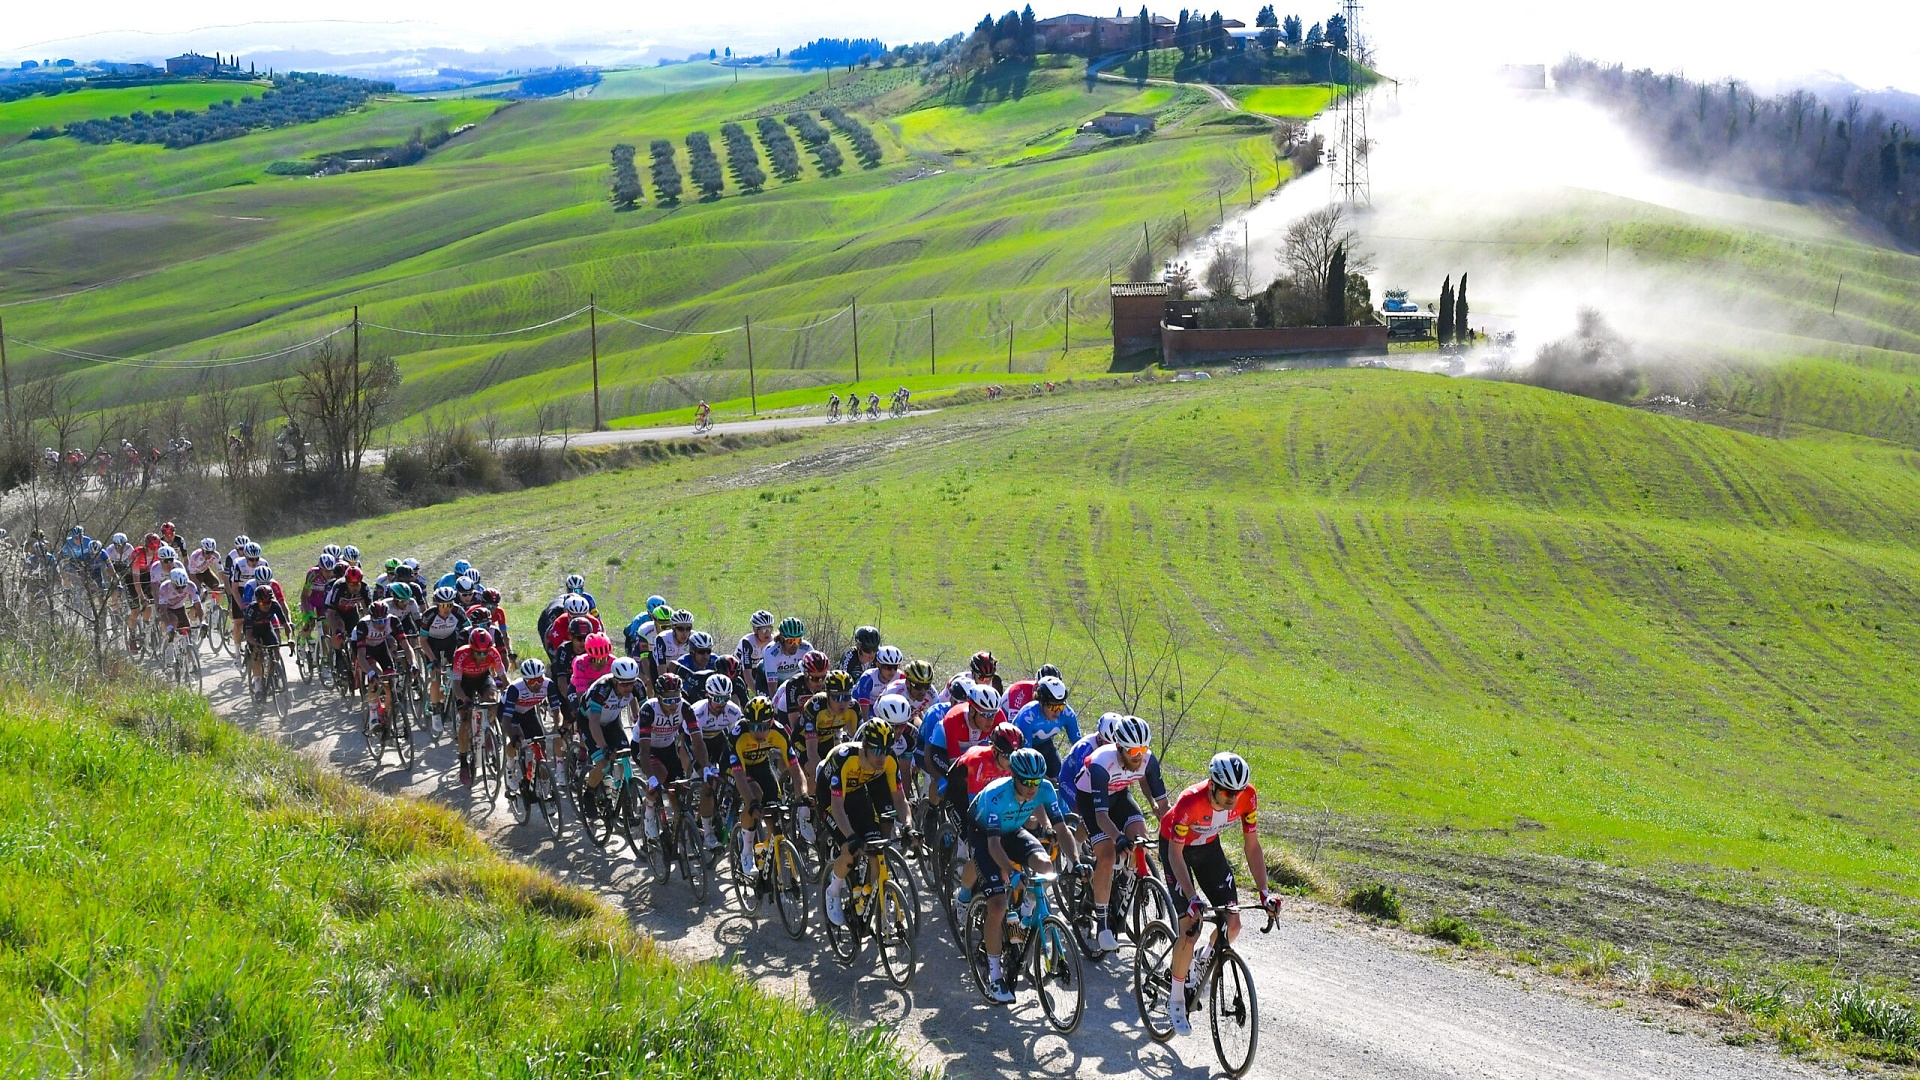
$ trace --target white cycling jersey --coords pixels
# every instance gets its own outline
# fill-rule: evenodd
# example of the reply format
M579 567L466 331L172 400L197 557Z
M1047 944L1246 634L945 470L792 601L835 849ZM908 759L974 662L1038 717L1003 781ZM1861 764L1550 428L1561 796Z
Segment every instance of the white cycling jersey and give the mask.
M721 735L730 732L743 718L743 714L739 707L731 701L724 702L722 707L715 709L713 699L707 699L696 704L693 708L694 717L702 734L708 736Z
M790 654L781 648L770 645L765 649L760 665L769 688L776 688L800 672L802 657L813 648L809 642L802 640Z

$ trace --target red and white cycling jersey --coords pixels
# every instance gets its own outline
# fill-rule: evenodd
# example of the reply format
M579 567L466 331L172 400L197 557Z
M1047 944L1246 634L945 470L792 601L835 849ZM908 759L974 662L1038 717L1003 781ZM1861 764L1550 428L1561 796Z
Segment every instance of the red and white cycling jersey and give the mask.
M1160 824L1160 836L1175 844L1189 846L1213 842L1236 822L1240 823L1243 833L1254 834L1257 826L1257 794L1252 786L1240 790L1226 811L1215 810L1209 795L1210 782L1203 780L1182 791L1170 811Z

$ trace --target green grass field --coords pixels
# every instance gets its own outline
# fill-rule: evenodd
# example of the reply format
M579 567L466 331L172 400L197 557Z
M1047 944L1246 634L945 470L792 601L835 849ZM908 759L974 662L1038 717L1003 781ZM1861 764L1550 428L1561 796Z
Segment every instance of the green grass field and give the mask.
M764 995L721 965L681 966L667 959L599 898L497 855L453 812L382 797L345 782L277 744L236 732L196 697L122 687L83 704L9 682L0 707L0 996L14 1075L439 1076L886 1077L912 1073L881 1030L856 1036L837 1020Z
M1297 119L1309 118L1325 109L1333 101L1334 93L1333 87L1317 85L1300 86L1248 86L1231 88L1230 93L1248 111L1284 118Z
M187 109L196 111L223 100L235 100L247 94L256 94L267 85L221 81L217 82L188 82L150 86L86 90L49 97L35 96L0 104L0 149L24 137L36 127L63 125L81 120L98 119L140 111Z
M1190 92L1102 85L1089 89L1071 69L1036 71L1006 100L915 109L929 93L911 70L761 77L651 96L501 104L470 100L385 101L352 116L175 152L147 146L82 147L63 140L18 144L0 153L0 304L114 282L71 299L9 308L10 336L100 353L169 359L251 355L340 327L356 302L367 322L455 334L482 334L543 321L597 299L602 308L675 330L721 330L753 318L759 386L773 393L851 377L851 318L796 332L860 297L862 367L891 379L923 370L926 308L935 306L942 372L988 369L1003 355L1009 322L1035 365L1050 364L1038 341L1055 338L1070 294L1076 339L1090 344L1106 333L1105 283L1136 255L1143 220L1159 230L1185 207L1196 213L1252 170L1266 190L1281 179L1265 137L1201 123L1219 111ZM615 213L606 200L608 148L622 140L644 147L653 136L672 140L686 174L685 134L722 123L831 101L854 102L885 147L881 168L861 169L840 135L846 170L823 178L807 153L801 178L748 196L729 183L719 200ZM585 319L521 337L432 339L367 330L362 345L402 359L401 416L453 404L522 419L534 400L569 400L583 420L590 383ZM690 404L704 386L710 397L745 396L746 335L676 337L600 319L601 394L614 418ZM191 396L204 387L202 372L92 367L18 347L15 379L72 373L90 403L112 407ZM415 167L318 179L267 176L265 165L336 149L393 143L434 122L480 124ZM1148 142L1077 151L1060 135L1115 106L1163 111L1164 127ZM243 388L285 375L291 360L224 369Z

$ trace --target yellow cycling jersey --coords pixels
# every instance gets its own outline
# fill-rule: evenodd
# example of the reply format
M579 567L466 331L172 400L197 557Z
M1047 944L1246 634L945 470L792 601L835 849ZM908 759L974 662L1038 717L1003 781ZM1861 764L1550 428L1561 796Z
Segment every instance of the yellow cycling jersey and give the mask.
M869 769L862 759L860 743L847 742L835 747L822 764L830 791L834 794L844 795L849 792L884 780L889 795L898 789L899 784L896 760L892 754L883 755L877 767Z
M814 734L820 746L827 747L840 740L847 732L849 727L860 720L858 710L850 706L836 714L832 708L827 694L823 692L811 696L801 707L802 734Z
M774 726L755 734L743 728L736 728L731 737L730 766L737 768L757 767L775 762L784 762L790 757L791 751L786 735Z

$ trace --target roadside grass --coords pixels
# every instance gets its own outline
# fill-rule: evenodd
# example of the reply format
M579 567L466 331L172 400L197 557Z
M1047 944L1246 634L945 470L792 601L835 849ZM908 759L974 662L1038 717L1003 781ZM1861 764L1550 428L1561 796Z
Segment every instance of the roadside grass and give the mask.
M1299 85L1295 86L1234 86L1226 89L1247 111L1289 119L1307 119L1322 111L1332 102L1335 92L1331 86L1319 85Z
M882 1027L857 1036L829 1015L766 996L724 967L674 965L593 894L496 855L451 811L375 795L217 719L200 698L128 685L100 689L89 702L10 682L0 696L0 1000L5 1005L13 1072L22 1075L205 1075L468 1076L879 1077L911 1073Z

